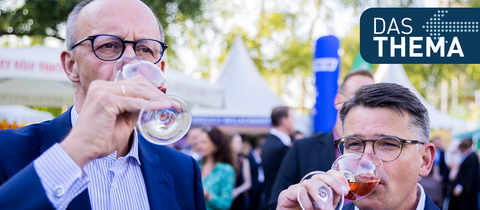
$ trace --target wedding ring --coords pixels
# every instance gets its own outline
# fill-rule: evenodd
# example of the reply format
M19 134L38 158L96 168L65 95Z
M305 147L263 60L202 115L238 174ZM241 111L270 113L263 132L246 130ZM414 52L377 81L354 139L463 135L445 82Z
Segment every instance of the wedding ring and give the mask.
M124 85L121 85L123 96L126 96L126 93Z

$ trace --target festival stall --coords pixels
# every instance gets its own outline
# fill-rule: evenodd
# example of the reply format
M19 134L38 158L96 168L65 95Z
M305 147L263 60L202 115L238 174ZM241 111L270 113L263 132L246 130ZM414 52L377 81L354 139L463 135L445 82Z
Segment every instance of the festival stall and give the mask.
M0 49L0 104L12 104L29 106L48 107L53 107L72 106L74 93L72 84L63 71L60 61L60 54L62 49L52 48L41 46L34 46L25 48L4 48ZM219 108L223 106L223 87L219 85L211 85L207 80L194 79L182 73L172 69L167 69L165 73L165 77L168 93L179 96L192 106L209 107Z
M73 89L71 84L62 69L60 62L60 53L62 49L50 48L43 46L35 46L26 48L4 48L0 49L0 104L13 104L30 106L53 107L62 107L63 104L68 106L73 104Z
M220 109L216 108L192 107L193 121L193 125L206 126L218 126L228 133L247 133L252 134L267 133L271 125L270 115L272 108L281 105L285 105L282 101L269 87L256 67L249 55L242 39L237 37L225 61L222 66L220 75L214 84L223 86L225 90L224 106Z

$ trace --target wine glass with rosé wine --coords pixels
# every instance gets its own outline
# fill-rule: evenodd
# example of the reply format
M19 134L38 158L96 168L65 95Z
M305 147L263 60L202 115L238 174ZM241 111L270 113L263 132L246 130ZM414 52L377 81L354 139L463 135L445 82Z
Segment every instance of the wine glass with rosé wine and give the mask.
M378 184L384 171L382 161L373 153L355 154L357 153L347 153L336 159L331 168L333 170L341 174L347 179L349 187L349 191L347 195L343 197L343 192L339 194L333 192L332 187L334 187L341 190L340 184L336 178L326 172L320 171L311 172L303 177L297 191L297 196L300 206L303 210L312 209L323 209L331 203L333 202L333 208L339 210L343 208L344 199L355 200L361 199L369 195L375 188ZM334 186L331 186L322 180L318 175L322 175L325 179L326 175L330 179ZM302 192L308 194L308 201L301 199L302 195ZM306 189L305 191L300 189L302 188Z

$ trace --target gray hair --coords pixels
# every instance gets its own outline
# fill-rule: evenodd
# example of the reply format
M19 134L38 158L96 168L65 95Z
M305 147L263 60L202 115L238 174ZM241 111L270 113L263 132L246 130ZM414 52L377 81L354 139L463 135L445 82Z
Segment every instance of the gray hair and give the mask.
M68 50L72 50L72 47L77 40L76 33L76 23L78 16L78 15L83 8L90 3L94 1L95 0L84 0L77 4L69 15L67 20L66 35L66 46ZM159 28L160 36L160 41L164 42L164 37L163 28L157 16L155 15L154 15L156 19Z
M427 109L425 107L417 97L407 88L397 84L391 83L377 83L363 86L356 92L354 97L345 102L340 111L340 118L344 129L346 116L351 109L355 107L377 108L378 107L395 109L394 110L399 114L403 116L403 110L409 114L409 128L419 139L417 140L427 143L429 142L430 130L430 122Z

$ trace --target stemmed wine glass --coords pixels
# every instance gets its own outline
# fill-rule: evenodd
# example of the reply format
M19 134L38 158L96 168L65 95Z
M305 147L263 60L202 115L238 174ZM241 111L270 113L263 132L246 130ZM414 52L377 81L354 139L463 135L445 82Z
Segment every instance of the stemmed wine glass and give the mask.
M136 126L137 130L151 143L161 145L165 145L174 143L183 137L190 127L192 120L191 112L189 106L184 100L177 96L167 94L163 95L160 95L149 101L145 107L141 110ZM131 78L140 75L142 76L150 82L157 88L166 94L166 87L164 84L164 75L160 68L148 61L135 56L136 57L124 57L117 61L114 69L115 81L119 81ZM154 109L153 106L163 102L169 102L178 106L168 108Z
M369 195L375 188L378 184L384 171L382 161L374 153L365 153L361 155L354 153L347 153L347 154L340 156L333 164L331 169L340 173L346 177L350 188L348 193L344 198L351 200L359 200ZM329 204L333 202L336 210L342 209L344 201L343 192L339 195L333 193L330 185L316 178L316 175L322 174L327 175L335 181L333 182L329 182L334 184L336 188L341 189L340 184L334 177L327 173L322 171L314 171L304 176L300 183L297 192L297 199L302 209L305 210L306 203L302 203L300 188L310 189L314 189L316 193L309 193L309 202L313 203L313 209L321 209Z

